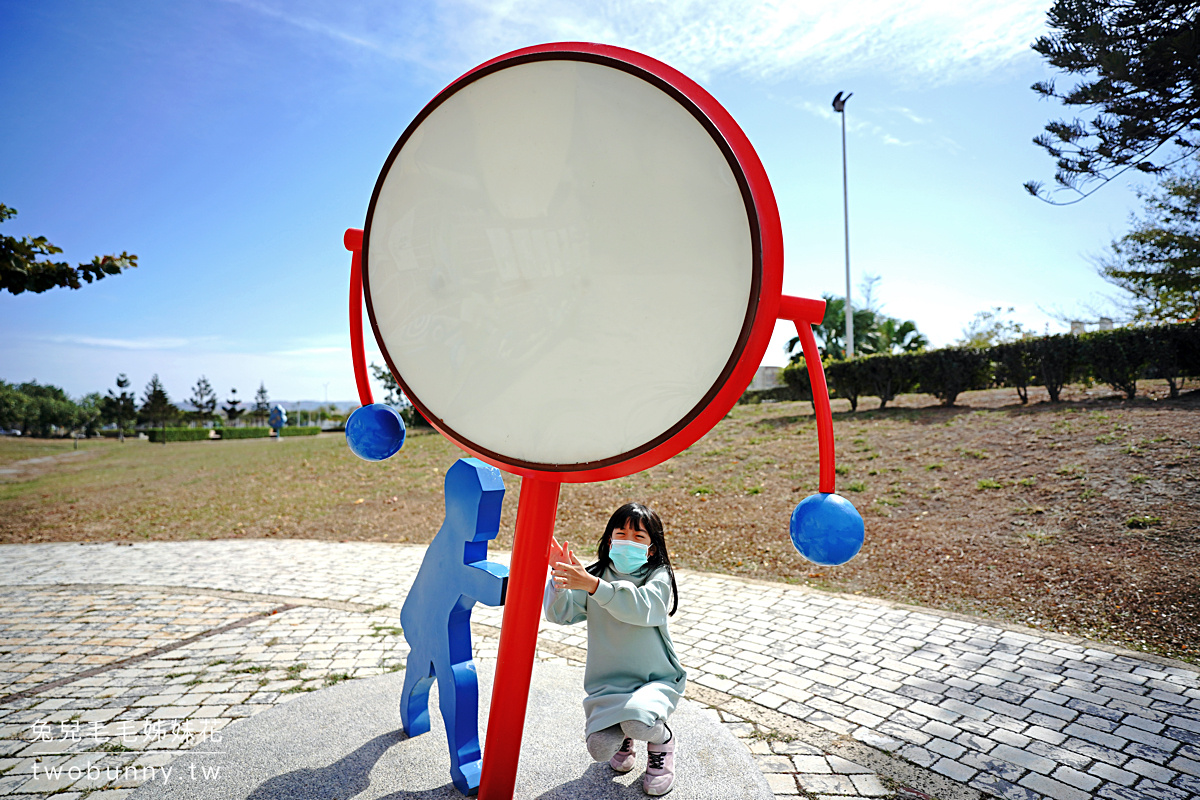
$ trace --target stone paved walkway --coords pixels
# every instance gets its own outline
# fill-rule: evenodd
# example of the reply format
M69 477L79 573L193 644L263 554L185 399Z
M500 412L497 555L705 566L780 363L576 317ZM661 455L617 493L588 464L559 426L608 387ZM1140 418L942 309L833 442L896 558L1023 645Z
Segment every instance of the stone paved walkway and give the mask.
M1200 673L1189 665L1073 640L850 596L707 574L680 572L680 610L670 625L689 678L688 697L713 708L751 750L779 798L981 797L1069 799L1200 798ZM233 721L334 683L401 669L407 652L399 627L399 610L424 551L411 546L293 541L222 541L124 546L67 544L0 546L0 797L117 800L146 780L163 780L177 751L214 736ZM542 623L538 658L581 663L586 656L585 630ZM474 614L476 658L494 660L502 611L478 606Z

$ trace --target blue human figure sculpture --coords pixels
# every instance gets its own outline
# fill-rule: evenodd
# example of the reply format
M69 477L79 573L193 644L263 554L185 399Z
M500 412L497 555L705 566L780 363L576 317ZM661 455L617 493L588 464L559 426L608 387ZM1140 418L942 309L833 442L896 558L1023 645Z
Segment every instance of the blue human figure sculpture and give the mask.
M429 547L400 613L403 631L410 648L401 700L401 715L404 731L410 738L430 731L428 693L435 676L438 682L440 706L448 739L453 785L465 795L477 794L481 771L481 752L478 734L478 686L471 645L470 614L476 601L493 606L503 605L508 581L508 568L487 560L487 543L497 536L504 489L500 471L474 458L459 459L447 472L445 480L446 517Z

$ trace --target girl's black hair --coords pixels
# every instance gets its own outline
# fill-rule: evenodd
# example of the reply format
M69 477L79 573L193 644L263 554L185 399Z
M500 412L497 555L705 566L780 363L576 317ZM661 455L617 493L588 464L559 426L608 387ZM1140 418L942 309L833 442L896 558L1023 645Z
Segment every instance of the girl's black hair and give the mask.
M628 503L615 511L598 543L597 550L598 561L586 568L587 572L599 578L611 564L610 547L613 531L624 528L627 523L632 522L634 528L646 532L650 537L653 554L648 557L647 566L652 569L662 566L667 569L671 584L672 594L672 607L668 616L673 616L677 609L678 601L678 593L674 574L667 551L663 526L660 518L654 511L639 503Z

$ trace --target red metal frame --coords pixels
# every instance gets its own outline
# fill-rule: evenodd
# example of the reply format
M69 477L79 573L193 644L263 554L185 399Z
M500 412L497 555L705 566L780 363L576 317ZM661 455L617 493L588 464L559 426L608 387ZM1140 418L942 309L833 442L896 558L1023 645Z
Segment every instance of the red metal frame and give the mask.
M524 477L521 486L510 571L508 594L506 598L484 750L479 796L480 800L507 800L512 797L520 753L529 689L551 541L558 504L560 485L557 481Z
M361 406L371 405L373 400L366 367L364 349L362 317L363 299L361 268L361 257L363 237L363 230L351 228L344 233L344 245L352 254L352 260L349 302L349 315L352 363Z
M780 303L779 318L794 322L801 342L812 390L818 437L819 459L819 493L831 493L835 492L835 452L830 402L822 363L815 341L811 326L820 324L823 319L826 304L824 300L814 300L791 296L783 296Z

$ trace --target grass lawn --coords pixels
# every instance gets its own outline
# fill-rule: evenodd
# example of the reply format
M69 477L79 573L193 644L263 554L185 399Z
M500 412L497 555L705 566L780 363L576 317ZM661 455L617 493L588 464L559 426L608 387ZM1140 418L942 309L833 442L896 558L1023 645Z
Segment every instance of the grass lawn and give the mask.
M672 558L677 566L863 594L1067 633L1196 661L1200 648L1200 391L1176 399L1119 399L1106 390L1069 387L1068 402L1018 404L1012 391L972 392L960 397L958 408L941 408L928 396L908 395L881 411L867 398L856 414L834 401L840 492L855 503L866 520L867 541L858 557L841 568L814 567L796 554L786 532L795 503L816 490L816 434L809 403L739 406L704 439L663 465L613 482L563 486L556 533L587 554L614 508L635 498L658 510L666 525ZM154 445L144 441L59 441L0 438L0 542L279 537L426 543L441 525L443 473L463 452L436 433L412 433L402 452L385 463L365 463L352 456L339 434L271 440L208 441ZM510 547L520 479L508 477L499 547Z

